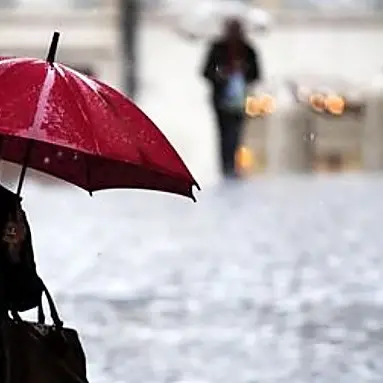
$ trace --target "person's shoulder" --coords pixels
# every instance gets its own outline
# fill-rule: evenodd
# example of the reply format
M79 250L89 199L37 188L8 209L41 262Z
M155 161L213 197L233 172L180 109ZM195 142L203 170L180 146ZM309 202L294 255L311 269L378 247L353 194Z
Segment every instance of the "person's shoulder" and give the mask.
M245 45L245 49L247 57L252 60L258 60L259 56L258 50L256 45L246 42Z
M215 50L224 48L225 44L224 40L222 39L217 38L210 41L210 45L211 49Z
M248 41L244 41L244 44L245 48L248 52L255 53L257 52L257 47L253 44Z
M21 197L19 196L15 193L6 188L2 185L0 183L0 196L1 202L5 204L8 203L17 202L21 202Z

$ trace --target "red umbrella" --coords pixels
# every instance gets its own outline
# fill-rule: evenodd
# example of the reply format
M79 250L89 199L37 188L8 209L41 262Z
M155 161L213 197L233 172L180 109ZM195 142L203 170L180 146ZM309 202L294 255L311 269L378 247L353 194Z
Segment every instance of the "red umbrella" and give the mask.
M119 92L97 80L86 76L66 66L54 62L60 33L55 31L46 61L29 58L0 58L0 146L2 159L23 165L18 190L19 195L27 166L72 183L90 192L114 188L134 188L155 190L173 193L193 198L192 187L198 185L178 154L155 124L134 104Z

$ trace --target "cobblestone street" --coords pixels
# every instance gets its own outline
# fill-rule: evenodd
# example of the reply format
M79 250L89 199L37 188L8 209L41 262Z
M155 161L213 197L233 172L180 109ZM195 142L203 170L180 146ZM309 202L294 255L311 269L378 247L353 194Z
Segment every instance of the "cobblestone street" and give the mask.
M259 180L217 186L200 194L198 203L162 195L137 192L106 194L82 206L60 196L60 191L51 194L63 215L88 214L94 226L73 221L73 238L61 249L43 259L41 270L55 289L63 316L79 329L87 348L93 382L127 382L131 383L180 382L244 383L249 382L381 382L383 378L382 349L383 284L381 218L383 214L383 178L350 175L339 178L324 177ZM57 268L64 270L68 257L72 257L82 238L90 238L87 252L96 254L87 261L78 254L77 268L57 278ZM64 227L48 228L50 217L40 217L31 211L39 231L55 237ZM103 231L107 215L114 230ZM38 247L43 248L45 242L38 238Z

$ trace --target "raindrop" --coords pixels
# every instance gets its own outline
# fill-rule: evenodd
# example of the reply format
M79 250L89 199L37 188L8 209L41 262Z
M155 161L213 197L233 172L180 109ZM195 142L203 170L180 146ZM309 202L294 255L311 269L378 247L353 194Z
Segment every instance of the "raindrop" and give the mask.
M305 141L309 141L314 142L316 139L316 134L312 132L310 133L308 133L304 134L303 138Z
M61 151L60 151L57 153L57 157L60 158L64 157L63 156L63 152Z
M373 318L369 318L363 322L364 328L370 331L379 331L381 328L382 327L379 321Z
M76 152L73 157L74 160L78 160L78 155Z
M44 164L49 164L50 162L50 158L49 157L45 157L44 160Z

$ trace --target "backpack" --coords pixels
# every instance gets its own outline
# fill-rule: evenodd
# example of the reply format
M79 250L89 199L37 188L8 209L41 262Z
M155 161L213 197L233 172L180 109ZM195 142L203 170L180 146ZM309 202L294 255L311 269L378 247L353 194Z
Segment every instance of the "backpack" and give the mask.
M0 211L0 315L5 315L10 311L22 312L28 310L38 307L41 301L43 292L44 285L37 273L31 237L31 231L24 211L21 206L21 198L6 189L2 188L0 195L1 206ZM9 193L5 199L1 198L5 190Z

